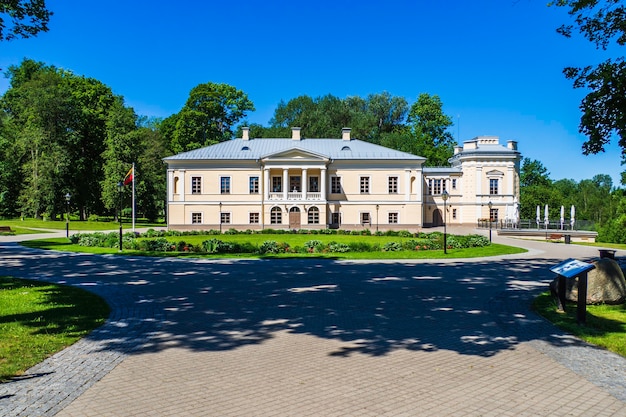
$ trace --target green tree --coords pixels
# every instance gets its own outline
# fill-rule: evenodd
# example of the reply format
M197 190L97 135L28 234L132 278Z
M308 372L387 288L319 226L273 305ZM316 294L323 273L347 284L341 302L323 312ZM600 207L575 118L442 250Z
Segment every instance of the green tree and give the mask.
M448 165L448 160L453 154L456 143L452 135L448 130L453 124L451 117L444 114L442 109L443 105L440 99L437 95L430 95L426 93L422 93L411 107L408 116L407 120L412 132L412 140L416 140L416 154L427 158L425 166L443 166Z
M546 187L551 185L552 181L550 178L550 174L545 166L539 160L532 160L528 158L523 158L520 170L520 187L537 186L542 186Z
M109 111L106 123L105 149L102 154L104 162L103 171L103 177L100 183L102 194L101 198L105 208L114 214L117 218L119 202L118 185L138 158L141 152L134 134L136 127L137 117L133 109L124 106L122 99L118 97Z
M185 105L177 117L175 129L173 135L171 148L176 153L195 149L231 139L236 124L247 115L247 111L254 111L254 105L244 92L226 84L210 83L201 84L193 88Z
M547 203L554 213L556 207L561 205L559 194L552 186L552 181L549 176L549 172L541 162L537 160L532 160L528 158L524 158L520 170L520 217L526 219L536 219L536 207L540 205L540 216L543 220L544 213L543 208Z
M18 38L28 38L33 36L42 31L47 33L49 20L53 13L46 9L45 0L0 0L0 41L5 40L9 41Z
M590 65L582 68L568 67L564 69L565 76L572 81L575 88L585 88L590 91L583 99L580 105L582 113L579 128L580 132L588 137L583 146L584 155L603 152L605 147L616 134L618 138L618 143L622 150L622 160L626 163L626 118L623 113L626 106L626 64L622 55L606 60L594 66ZM576 30L599 49L607 50L613 44L616 49L626 44L626 7L621 0L556 0L549 5L567 8L569 14L574 20L573 24L563 25L556 31L569 38Z
M64 195L68 192L72 195L72 206L77 208L82 218L86 213L99 211L101 207L99 183L102 172L101 154L104 148L105 125L108 111L114 97L110 89L98 81L93 79L77 76L70 72L25 59L20 66L9 67L10 87L2 98L0 104L14 131L12 150L14 159L19 162L23 179L20 185L19 210L23 214L37 217L46 214L53 218L59 213L64 213L66 206Z

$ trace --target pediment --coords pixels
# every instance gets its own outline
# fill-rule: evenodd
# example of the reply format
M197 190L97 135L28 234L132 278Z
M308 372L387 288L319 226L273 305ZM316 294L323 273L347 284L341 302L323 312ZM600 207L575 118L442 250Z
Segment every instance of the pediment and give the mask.
M490 177L500 177L504 176L504 173L498 170L492 170L486 173L486 175Z
M325 162L329 160L328 156L309 151L303 149L295 148L274 153L263 156L262 159L265 162L278 161L282 162L286 161L297 162Z

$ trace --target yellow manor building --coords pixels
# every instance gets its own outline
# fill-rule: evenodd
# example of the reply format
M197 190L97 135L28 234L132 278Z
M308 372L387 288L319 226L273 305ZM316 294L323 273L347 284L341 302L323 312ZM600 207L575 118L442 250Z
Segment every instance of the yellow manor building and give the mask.
M326 228L417 231L423 227L442 225L445 217L446 223L475 225L479 219L503 220L517 224L515 208L519 199L519 172L521 156L514 140L501 145L497 136L483 136L472 139L456 147L449 167L424 167L425 158L351 138L350 129L344 127L341 139L316 139L302 138L300 128L292 128L292 138L260 139L249 138L249 128L243 128L243 137L163 159L167 165L167 225L171 230L246 229L322 229Z

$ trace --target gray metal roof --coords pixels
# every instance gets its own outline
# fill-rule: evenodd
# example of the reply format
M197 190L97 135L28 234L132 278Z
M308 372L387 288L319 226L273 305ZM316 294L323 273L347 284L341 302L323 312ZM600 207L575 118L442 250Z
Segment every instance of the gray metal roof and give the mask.
M164 161L187 160L252 160L261 159L275 154L293 150L300 150L309 152L335 160L363 160L367 159L386 160L405 160L424 161L424 157L402 152L356 139L349 140L337 139L306 139L296 140L283 138L277 139L262 138L246 140L235 139L195 150L178 154L165 158Z
M424 175L426 175L431 174L429 175L443 174L462 173L462 171L460 167L423 167L423 171Z

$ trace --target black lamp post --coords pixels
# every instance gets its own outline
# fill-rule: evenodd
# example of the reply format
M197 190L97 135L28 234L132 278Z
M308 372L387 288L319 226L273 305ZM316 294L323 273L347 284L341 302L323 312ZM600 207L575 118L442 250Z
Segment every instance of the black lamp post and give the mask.
M122 237L123 233L122 220L122 199L123 183L121 180L118 184L119 200L119 212L118 216L119 222L119 251L122 251Z
M219 202L219 225L220 235L222 232L222 202Z
M490 244L492 241L492 220L493 222L492 211L493 204L490 200L488 203L489 213L489 236Z
M443 221L444 229L443 242L444 250L444 254L447 254L447 201L449 196L448 191L444 190L441 196L444 203L444 214Z
M71 194L69 193L68 192L65 196L66 204L67 202L66 219L66 237L70 238L69 237L69 213Z
M376 208L376 232L380 231L379 230L379 206L377 203Z

